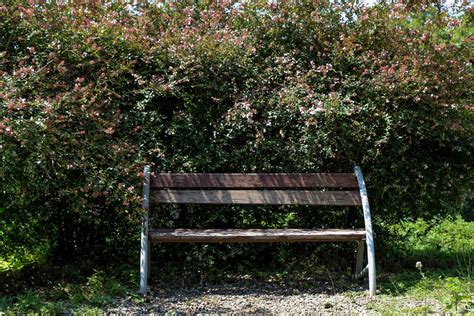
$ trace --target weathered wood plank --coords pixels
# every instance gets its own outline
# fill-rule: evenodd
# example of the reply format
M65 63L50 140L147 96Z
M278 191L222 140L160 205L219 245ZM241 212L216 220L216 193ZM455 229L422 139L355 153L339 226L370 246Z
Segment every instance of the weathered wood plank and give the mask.
M358 188L357 179L353 173L296 173L292 174L280 173L257 174L219 173L212 174L192 173L157 173L151 180L151 188L224 188L231 189L272 188L340 188Z
M300 190L302 191L290 190L287 191L281 190L183 190L160 190L153 193L155 203L216 204L242 204L265 205L327 205L350 206L361 205L360 194L355 191L312 191Z
M150 239L155 242L204 242L209 243L232 242L314 242L337 241L348 241L361 240L365 238L365 231L362 229L154 229L149 231Z

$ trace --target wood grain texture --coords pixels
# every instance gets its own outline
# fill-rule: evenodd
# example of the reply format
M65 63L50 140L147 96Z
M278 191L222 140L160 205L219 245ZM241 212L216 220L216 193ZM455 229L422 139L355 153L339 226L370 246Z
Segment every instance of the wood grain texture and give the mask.
M290 174L284 173L264 173L260 174L218 173L211 174L195 173L157 173L151 180L151 188L218 188L237 189L266 188L357 188L358 184L354 173L294 173Z
M365 231L362 229L154 229L149 232L151 240L155 242L204 242L209 243L232 242L314 242L337 241L350 241L361 240L365 238Z
M259 190L160 190L153 193L155 203L198 204L236 204L271 205L321 205L350 206L361 205L360 194L355 191L309 191L303 190L299 191L293 190L283 191L285 190L269 190L265 191Z

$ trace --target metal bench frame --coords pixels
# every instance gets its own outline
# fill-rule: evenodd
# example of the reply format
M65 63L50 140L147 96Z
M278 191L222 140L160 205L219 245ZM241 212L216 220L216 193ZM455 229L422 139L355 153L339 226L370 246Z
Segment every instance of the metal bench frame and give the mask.
M151 179L149 166L145 166L144 171L143 202L143 216L141 232L140 271L140 294L146 293L150 267L150 239L162 242L310 242L358 240L355 274L354 278L361 278L368 273L370 297L375 295L376 287L375 252L370 210L366 187L361 170L358 166L354 166L354 174L216 174L181 174L159 173ZM353 205L362 206L365 226L362 236L359 230L312 230L292 229L278 230L274 229L260 230L223 230L215 229L211 230L161 229L149 230L150 186L158 189L155 194L155 203L208 204L294 205L335 205L344 206ZM354 186L339 185L341 177L356 176L359 194L355 195L350 191L322 191L318 190L304 191L297 190L289 191L287 185L296 189L307 188L335 187L342 188ZM233 186L210 180L220 179L220 177L239 180L238 190L230 190ZM312 183L305 186L299 186L294 180L302 177ZM363 268L365 243L367 247L367 256L368 264ZM168 190L175 187L188 189L200 187L199 191L182 190ZM251 188L263 189L286 188L286 190L274 190L252 191ZM318 183L330 183L326 180L333 177L337 180L329 185L318 185ZM264 185L259 182L269 182L268 179L272 179L273 183ZM209 185L204 185L199 182L203 180ZM249 180L258 180L254 183L246 182ZM211 188L221 190L202 190Z

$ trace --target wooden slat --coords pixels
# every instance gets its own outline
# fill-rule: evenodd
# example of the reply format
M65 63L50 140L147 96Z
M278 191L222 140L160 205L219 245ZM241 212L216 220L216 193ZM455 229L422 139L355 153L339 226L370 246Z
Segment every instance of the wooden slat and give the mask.
M312 191L300 190L302 191L290 190L286 191L282 190L184 190L165 190L154 191L154 201L157 203L175 203L179 204L183 203L192 204L242 204L265 205L329 205L348 206L361 205L359 192L353 191Z
M354 173L295 173L291 174L281 173L256 174L220 173L209 174L197 173L157 173L151 180L151 188L223 188L232 189L269 188L357 188L358 184Z
M313 242L336 241L346 241L361 240L365 238L365 231L362 229L154 229L149 232L150 238L156 242L204 242L208 243L231 242Z

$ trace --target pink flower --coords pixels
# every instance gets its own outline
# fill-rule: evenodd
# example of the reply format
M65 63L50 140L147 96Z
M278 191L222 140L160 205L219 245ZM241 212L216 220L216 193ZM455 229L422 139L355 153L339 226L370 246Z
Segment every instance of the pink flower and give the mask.
M452 20L448 23L449 28L450 27L453 27L461 25L460 24L460 20L458 19L454 19Z
M114 129L115 128L111 127L107 129L106 128L105 133L106 133L110 135L112 135L114 133Z
M26 100L22 98L20 98L17 105L17 109L19 110L23 110L26 106Z
M5 134L8 136L13 136L13 127L11 126L7 126L5 129Z

